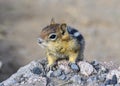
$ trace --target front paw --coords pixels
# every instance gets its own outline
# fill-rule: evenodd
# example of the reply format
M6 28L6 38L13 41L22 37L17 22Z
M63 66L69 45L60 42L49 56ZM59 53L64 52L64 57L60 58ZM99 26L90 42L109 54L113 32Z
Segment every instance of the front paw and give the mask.
M68 64L71 69L75 72L79 72L80 70L79 66L75 63L70 63Z
M45 69L46 73L47 72L51 71L49 70L53 71L57 69L56 64L50 65L48 64Z

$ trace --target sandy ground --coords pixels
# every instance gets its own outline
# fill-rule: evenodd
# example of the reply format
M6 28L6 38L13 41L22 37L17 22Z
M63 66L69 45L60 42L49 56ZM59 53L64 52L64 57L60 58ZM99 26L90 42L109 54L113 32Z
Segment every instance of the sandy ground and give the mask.
M0 0L0 59L3 63L3 68L0 69L0 81L2 81L3 80L16 71L19 67L24 65L28 63L33 60L40 59L41 59L46 56L45 55L44 49L41 48L37 43L37 38L42 28L49 24L52 17L54 17L58 23L66 23L71 26L77 28L84 36L86 41L85 54L85 59L89 61L91 60L108 61L106 62L112 61L117 64L120 65L120 52L119 54L120 48L120 1L118 0L98 0L100 1L93 0L87 1L89 0L78 0L80 1L74 0ZM9 69L10 71L7 70Z

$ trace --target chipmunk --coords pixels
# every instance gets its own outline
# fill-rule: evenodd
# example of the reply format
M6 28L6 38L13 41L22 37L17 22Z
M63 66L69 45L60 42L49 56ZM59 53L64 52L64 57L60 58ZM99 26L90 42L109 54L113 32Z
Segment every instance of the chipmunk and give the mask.
M55 23L54 19L52 19L50 25L49 25L42 29L42 31L40 33L40 37L38 39L39 44L44 47L45 47L47 52L46 51L47 55L48 65L46 66L51 67L55 64L56 61L60 59L64 59L68 58L69 59L69 63L75 63L80 60L83 60L84 55L83 57L85 42L83 36L78 32L79 31L71 27L64 23L58 24L60 23Z

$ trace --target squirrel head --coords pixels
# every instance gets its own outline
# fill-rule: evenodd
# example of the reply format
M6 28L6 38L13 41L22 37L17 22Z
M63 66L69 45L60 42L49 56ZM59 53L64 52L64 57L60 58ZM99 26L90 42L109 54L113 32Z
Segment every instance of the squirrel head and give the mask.
M49 25L42 29L42 32L41 30L40 35L38 39L39 44L43 45L44 46L48 47L52 45L53 47L56 43L57 44L62 41L68 41L70 39L67 29L67 25L64 23L60 23L62 24L55 23L54 19L52 19L50 25Z

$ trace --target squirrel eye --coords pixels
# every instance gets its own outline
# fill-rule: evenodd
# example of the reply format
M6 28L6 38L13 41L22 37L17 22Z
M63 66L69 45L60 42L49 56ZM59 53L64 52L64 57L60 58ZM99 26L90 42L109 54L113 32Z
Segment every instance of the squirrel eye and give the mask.
M49 39L54 40L58 37L57 36L55 33L53 33L49 35Z

